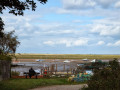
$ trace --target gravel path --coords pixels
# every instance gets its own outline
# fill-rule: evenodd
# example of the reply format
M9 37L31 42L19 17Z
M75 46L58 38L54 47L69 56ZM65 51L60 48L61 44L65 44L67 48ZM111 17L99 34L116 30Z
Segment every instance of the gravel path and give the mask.
M79 90L84 86L86 86L86 84L81 84L79 85L57 85L53 86L41 87L33 89L30 90Z

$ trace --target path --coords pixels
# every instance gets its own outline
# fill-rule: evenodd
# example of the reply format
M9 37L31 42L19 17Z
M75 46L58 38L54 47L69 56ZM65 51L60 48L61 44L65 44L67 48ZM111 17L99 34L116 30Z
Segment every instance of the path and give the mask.
M81 84L79 85L57 85L44 87L34 88L36 89L30 89L33 90L79 90L84 86L86 86L86 84Z

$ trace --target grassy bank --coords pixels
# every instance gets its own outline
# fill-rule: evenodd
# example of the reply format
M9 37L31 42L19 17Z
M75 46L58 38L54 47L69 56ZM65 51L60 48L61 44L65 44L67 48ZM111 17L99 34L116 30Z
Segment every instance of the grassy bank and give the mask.
M0 90L27 90L33 88L37 88L35 87L42 86L40 87L44 86L57 85L61 85L76 84L81 84L79 83L73 83L75 82L72 83L67 81L67 78L56 78L46 79L42 78L44 79L12 79L5 81L0 82Z
M91 59L111 59L116 58L120 59L120 55L101 55L87 54L82 54L84 55L80 54L16 54L16 57L19 59L82 59L86 58Z

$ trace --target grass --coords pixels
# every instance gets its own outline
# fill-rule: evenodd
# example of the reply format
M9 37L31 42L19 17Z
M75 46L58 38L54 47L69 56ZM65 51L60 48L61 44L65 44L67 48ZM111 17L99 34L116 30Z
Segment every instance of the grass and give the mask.
M58 85L64 85L77 84L81 84L83 83L69 82L68 83L67 78L53 78L47 79L44 78L40 79L12 79L4 81L1 81L0 84L0 90L27 90L33 88L39 87L39 86L43 87L43 86Z
M101 55L87 54L16 54L16 57L19 59L82 59L86 58L91 59L111 59L116 58L120 59L120 55Z

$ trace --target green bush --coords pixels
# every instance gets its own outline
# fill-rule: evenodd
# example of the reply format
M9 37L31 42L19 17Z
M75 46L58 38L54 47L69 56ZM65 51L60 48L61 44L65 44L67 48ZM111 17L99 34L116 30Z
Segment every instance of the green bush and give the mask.
M89 82L88 80L88 87L87 88L83 88L83 90L120 90L120 66L118 61L117 60L117 59L112 60L114 61L110 61L108 66L102 69L97 70L95 71L93 76L91 78Z
M14 76L19 76L20 72L15 71L11 71L11 75Z
M0 60L6 60L11 61L12 57L11 59L11 56L5 55L0 55Z

